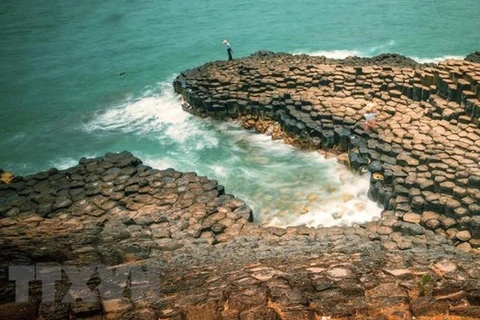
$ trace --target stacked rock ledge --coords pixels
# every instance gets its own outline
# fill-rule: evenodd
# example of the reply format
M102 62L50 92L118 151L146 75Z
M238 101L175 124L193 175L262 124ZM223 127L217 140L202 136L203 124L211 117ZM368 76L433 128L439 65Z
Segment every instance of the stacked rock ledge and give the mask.
M11 184L0 184L0 319L319 319L323 317L357 319L409 319L413 316L431 316L446 315L444 319L476 319L480 317L480 266L477 255L458 250L448 240L417 224L418 216L406 213L405 222L398 222L393 211L384 212L384 221L346 227L319 228L291 227L284 229L259 226L252 221L252 211L245 202L228 194L218 182L192 173L184 173L171 169L159 170L146 166L128 151L91 159L81 159L77 166L64 170L52 169L26 177L15 177ZM72 294L85 289L72 286L65 272L55 285L57 298L54 303L42 300L42 281L30 281L30 301L21 303L15 300L15 283L9 280L9 266L46 264L51 268L70 265L92 269L88 285L94 294L92 300L71 302L62 300L67 293ZM155 294L140 297L133 295L133 287L139 285L132 280L123 284L125 289L121 297L101 295L97 287L105 280L99 276L102 265L117 270L128 270L132 268L157 269L160 275L150 285L156 289ZM459 241L469 241L473 235L466 229L455 234ZM439 214L431 211L427 221L438 219Z
M371 173L370 198L383 206L385 210L380 222L383 227L413 235L422 233L420 226L447 238L466 251L480 247L480 64L465 60L447 60L437 64L421 65L410 59L394 54L386 54L371 58L350 57L344 60L335 60L322 57L266 52L260 52L243 59L213 62L181 73L173 83L175 91L181 94L185 110L197 116L240 120L246 128L252 128L295 145L312 149L346 152L345 161L353 170L369 169ZM368 103L373 103L379 112L376 131L369 133L364 130L363 115Z

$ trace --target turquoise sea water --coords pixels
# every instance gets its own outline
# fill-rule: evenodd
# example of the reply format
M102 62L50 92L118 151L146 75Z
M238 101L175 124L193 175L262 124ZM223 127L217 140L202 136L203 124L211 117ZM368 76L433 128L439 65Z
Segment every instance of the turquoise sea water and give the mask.
M342 183L332 172L335 163L323 160L313 161L312 156L261 139L235 127L193 118L183 113L169 83L180 71L214 60L227 58L221 42L226 38L231 42L235 57L245 56L262 49L295 53L323 54L334 57L343 57L352 54L370 56L383 52L397 52L425 61L437 60L447 56L463 56L480 48L480 2L476 0L425 0L421 1L367 0L301 0L297 1L277 0L254 1L250 0L173 0L149 1L145 0L63 1L2 0L0 9L0 168L24 175L54 166L62 168L75 164L82 156L97 156L109 151L129 150L149 164L157 166L172 166L180 170L193 170L223 182L229 191L251 200L257 212L286 209L282 205L293 202L288 199L273 209L266 205L270 196L277 197L278 188L301 193L316 192L317 197L323 195L299 182L303 177L313 177L308 185L325 185L325 190L331 190L329 184L340 190ZM252 150L257 150L263 160L251 159ZM284 152L270 152L276 148Z

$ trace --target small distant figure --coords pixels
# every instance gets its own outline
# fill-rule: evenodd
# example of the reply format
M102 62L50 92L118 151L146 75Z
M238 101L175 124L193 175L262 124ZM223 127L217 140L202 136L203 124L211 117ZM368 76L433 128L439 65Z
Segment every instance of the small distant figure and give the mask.
M367 103L366 113L364 114L365 122L365 132L369 133L371 130L376 128L376 120L377 112L373 103L369 103L368 105Z
M223 44L225 47L227 51L228 55L228 59L229 61L233 60L232 54L232 50L230 45L228 41L225 39L223 42Z

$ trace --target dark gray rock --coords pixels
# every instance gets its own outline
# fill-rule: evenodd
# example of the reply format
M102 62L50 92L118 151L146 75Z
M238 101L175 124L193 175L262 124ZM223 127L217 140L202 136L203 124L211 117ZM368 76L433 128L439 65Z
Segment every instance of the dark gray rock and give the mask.
M480 51L475 51L477 52L470 53L470 54L466 56L465 60L468 61L478 63L480 64Z
M470 185L473 187L480 187L480 176L476 175L471 175L468 180Z
M368 170L372 173L383 173L384 170L382 165L381 162L377 161L372 161L368 166Z
M413 236L422 235L425 233L425 229L421 226L417 224L404 222L399 222L394 225L394 230L402 232L404 235L408 235Z
M352 170L358 171L363 168L365 168L368 164L368 160L357 152L349 152L349 158L350 166Z

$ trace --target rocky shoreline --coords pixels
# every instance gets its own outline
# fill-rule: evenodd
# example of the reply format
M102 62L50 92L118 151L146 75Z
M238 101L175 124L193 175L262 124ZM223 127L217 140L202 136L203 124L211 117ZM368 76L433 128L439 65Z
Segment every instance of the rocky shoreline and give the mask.
M368 168L373 173L369 195L386 209L386 227L391 227L390 216L406 223L418 224L452 240L464 250L480 248L480 68L478 64L464 60L447 60L435 66L419 64L410 59L396 55L382 55L372 58L348 58L341 61L317 57L261 52L233 62L214 62L183 73L174 81L174 89L183 96L186 110L196 115L227 119L240 119L248 126L263 127L264 121L276 123L290 143L314 149L331 149L348 153L348 162L353 170ZM362 118L368 103L374 103L379 111L377 131L371 133L365 132ZM273 131L268 126L264 131Z
M389 217L391 226L374 222L349 227L315 228L300 227L264 228L252 222L252 212L245 202L230 195L216 181L171 169L158 170L148 167L128 152L91 159L81 159L79 165L66 170L51 169L28 177L16 177L11 184L0 185L0 244L0 298L0 315L2 319L310 319L325 317L337 319L412 319L412 315L421 316L450 315L448 319L476 319L480 313L480 264L476 255L458 250L449 240L415 224L394 221L393 215ZM9 280L8 266L37 266L46 264L50 270L64 266L90 267L92 271L86 279L94 295L93 301L61 302L66 293L82 295L70 287L69 277L64 272L56 283L56 303L41 301L42 282L30 281L30 301L26 303L15 302L15 282ZM115 269L141 267L158 269L160 275L150 283L158 290L154 299L148 295L134 298L128 289L134 286L133 280L123 284L126 288L121 297L105 298L99 292L99 275L93 270L106 265Z
M185 109L197 115L240 120L244 125L301 147L342 152L353 170L368 168L372 173L370 198L387 206L380 220L354 226L323 228L291 227L285 229L259 226L253 222L252 212L247 203L228 193L217 181L172 169L159 170L146 166L130 152L110 153L102 157L81 160L77 166L64 170L52 169L26 177L16 177L8 184L0 184L0 319L380 319L480 319L480 265L478 254L480 244L479 185L479 159L480 65L466 61L446 61L436 66L415 64L394 54L369 59L351 58L341 61L322 58L261 52L246 58L229 62L216 62L182 73L174 82L175 89L185 99ZM29 302L18 302L9 266L32 266L49 274L58 274L54 301L45 301L45 291L37 277L29 282ZM365 103L375 102L381 110L377 132L366 134L361 120ZM84 281L88 286L74 286L70 267L88 268ZM140 280L133 275L135 268L158 271L157 277ZM122 289L119 296L101 286L104 282ZM84 297L87 291L92 297L88 300L65 300L65 296ZM137 288L143 288L142 295L133 294Z

